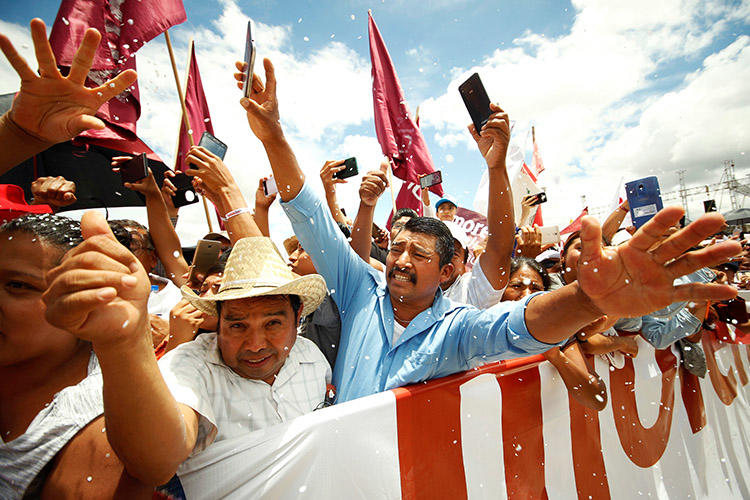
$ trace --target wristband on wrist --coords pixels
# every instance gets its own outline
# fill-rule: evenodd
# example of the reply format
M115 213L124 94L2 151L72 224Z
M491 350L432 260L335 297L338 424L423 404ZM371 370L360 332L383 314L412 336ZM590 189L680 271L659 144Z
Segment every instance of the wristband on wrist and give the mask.
M252 211L250 208L246 207L242 207L233 210L229 212L222 217L221 218L223 222L225 222L229 219L240 214L245 213L251 213Z

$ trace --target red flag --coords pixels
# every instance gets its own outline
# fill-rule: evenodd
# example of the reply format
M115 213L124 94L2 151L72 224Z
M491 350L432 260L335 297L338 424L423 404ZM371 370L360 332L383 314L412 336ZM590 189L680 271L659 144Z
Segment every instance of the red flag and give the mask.
M67 73L87 28L94 27L102 33L102 41L96 51L86 83L89 87L97 86L127 69L136 69L134 53L141 46L171 26L186 21L186 15L181 0L145 0L117 2L104 0L62 0L50 37L50 43L62 73ZM140 115L139 93L137 83L103 105L95 115L108 124L104 130L90 130L82 133L81 137L102 140L131 141L137 140L135 123Z
M102 41L95 55L92 66L92 70L121 70L121 65L143 45L169 28L186 20L186 14L181 0L127 0L123 1L103 0L62 0L57 16L50 35L50 43L60 66L70 66L87 28L94 27L102 34Z
M581 229L581 221L584 215L588 215L588 208L585 206L580 215L568 226L564 229L560 231L560 235L570 233L577 231Z
M533 225L537 225L537 226L541 227L545 224L543 224L542 211L542 207L538 204L537 208L533 222Z
M423 136L411 116L393 64L383 40L371 14L369 12L369 38L372 69L374 116L376 133L384 155L393 160L393 174L404 181L416 183L420 174L434 173L434 166ZM444 191L439 183L429 189L441 197Z
M191 42L189 54L189 67L187 83L185 90L185 104L193 137L196 145L204 132L214 133L207 101L204 92L193 43ZM190 141L184 120L181 115L179 143L175 161L174 171L184 171L187 167L184 161L190 147Z
M537 176L545 169L539 152L538 146L535 140L533 142L533 165L534 171Z

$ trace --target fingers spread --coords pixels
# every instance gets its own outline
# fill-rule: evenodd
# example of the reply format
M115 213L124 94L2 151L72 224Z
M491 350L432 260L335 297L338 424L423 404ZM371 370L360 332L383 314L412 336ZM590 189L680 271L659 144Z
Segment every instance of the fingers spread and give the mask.
M100 103L103 104L122 92L136 81L137 77L137 73L134 70L130 69L121 73L114 78L106 82L102 85L94 90L98 93L102 94L99 98Z
M41 19L35 18L30 22L32 40L33 40L35 52L41 76L62 78L57 67L54 54L47 39L46 28L44 23Z
M674 278L686 275L700 268L713 266L725 262L731 257L735 256L741 252L741 246L737 243L733 241L726 241L719 244L714 245L682 255L673 262L668 265L667 268Z
M677 223L684 213L680 207L673 206L664 208L658 212L635 233L628 243L631 248L646 251L661 239L666 231Z
M586 216L582 218L580 235L581 243L581 249L579 262L586 262L597 259L601 256L602 252L601 242L602 236L601 227L596 219L590 216Z
M706 237L719 231L724 224L724 220L722 216L718 214L706 214L695 221L686 227L676 232L670 236L657 247L653 252L654 256L659 262L663 263L677 257L690 248L696 245Z
M737 296L737 289L729 285L698 283L691 283L680 285L674 288L672 302L693 301L699 301L710 300L714 302L731 299Z
M33 80L37 76L28 65L24 58L20 56L8 38L4 35L0 34L0 48L8 60L11 65L20 77L22 81L26 81Z
M68 77L68 79L76 83L84 84L101 38L100 34L95 28L90 28L85 32L83 40L73 60Z

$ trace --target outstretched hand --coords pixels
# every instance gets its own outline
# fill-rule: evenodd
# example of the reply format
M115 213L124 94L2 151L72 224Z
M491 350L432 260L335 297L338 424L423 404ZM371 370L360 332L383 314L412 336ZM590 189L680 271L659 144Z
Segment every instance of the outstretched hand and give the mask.
M21 86L9 112L10 119L25 132L42 141L57 143L71 139L87 129L103 129L105 125L101 120L93 116L102 105L134 83L137 75L134 70L127 70L96 88L86 88L84 84L102 35L96 29L88 28L74 59L68 77L63 77L58 70L54 54L48 41L44 22L40 19L33 19L30 24L31 32L40 74L33 71L19 54L5 35L0 34L0 48L21 79Z
M505 163L510 137L510 128L508 115L497 105L491 102L490 107L492 113L487 122L482 128L480 135L472 123L468 128L477 145L489 168L505 168Z
M253 76L252 89L249 98L242 97L240 103L247 113L247 119L253 133L263 142L276 136L281 133L281 129L276 91L276 79L273 64L267 57L263 61L266 77L265 86L256 72ZM240 71L234 75L239 87L243 86L245 62L236 62L236 68Z
M105 346L116 346L141 336L150 342L150 334L147 307L150 285L146 272L133 254L116 240L106 221L100 213L86 212L80 221L84 242L67 253L60 265L48 272L47 281L50 285L42 296L47 307L45 315L48 322L94 344L94 348Z
M707 237L720 230L725 220L718 214L705 214L685 228L678 231L659 243L665 232L682 217L683 211L678 207L667 207L660 211L627 242L615 248L601 248L601 228L595 218L586 217L582 220L581 239L582 245L578 268L578 280L581 290L602 314L619 317L632 317L645 315L679 301L723 300L735 297L737 290L727 285L695 283L673 286L674 279L701 268L718 264L739 253L742 247L735 241L727 241L699 250L686 252Z

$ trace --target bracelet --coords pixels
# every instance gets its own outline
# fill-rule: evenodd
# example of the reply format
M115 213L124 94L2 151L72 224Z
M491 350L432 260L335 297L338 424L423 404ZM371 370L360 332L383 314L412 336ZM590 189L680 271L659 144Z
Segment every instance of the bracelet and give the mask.
M221 218L222 222L227 222L228 220L229 219L240 214L245 213L251 213L252 211L250 208L246 207L242 207L233 210L229 212L222 217Z

